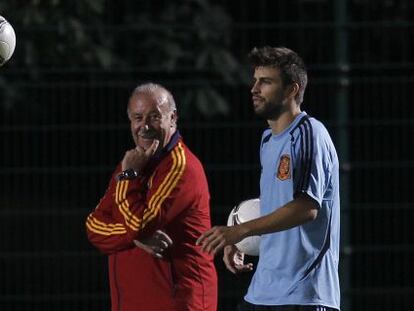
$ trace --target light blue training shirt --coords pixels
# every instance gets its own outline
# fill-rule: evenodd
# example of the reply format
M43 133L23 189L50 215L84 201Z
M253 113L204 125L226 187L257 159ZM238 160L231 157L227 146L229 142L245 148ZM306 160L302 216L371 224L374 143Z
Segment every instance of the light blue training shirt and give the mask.
M264 131L261 142L260 157L262 169L260 181L260 194L261 214L266 216L294 199L298 194L305 193L319 204L318 216L315 220L284 231L262 235L259 261L245 298L248 302L258 305L318 305L340 309L340 293L338 273L340 217L339 178L339 165L336 151L328 132L322 123L302 112L284 131L276 135L269 129Z

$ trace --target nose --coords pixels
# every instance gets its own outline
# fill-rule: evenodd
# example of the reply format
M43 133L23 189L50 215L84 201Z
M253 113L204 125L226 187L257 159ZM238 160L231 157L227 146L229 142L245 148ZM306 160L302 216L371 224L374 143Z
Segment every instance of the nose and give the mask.
M138 132L142 134L147 133L149 130L149 128L148 124L144 123L140 125L137 128Z
M136 125L140 130L148 130L150 126L150 120L147 118L143 118L137 122Z
M255 82L252 87L251 89L251 93L254 94L260 93L259 92L258 84L259 83Z
M137 120L133 120L131 123L131 128L135 131L141 132L148 131L150 127L148 123L148 121L143 118L144 119Z

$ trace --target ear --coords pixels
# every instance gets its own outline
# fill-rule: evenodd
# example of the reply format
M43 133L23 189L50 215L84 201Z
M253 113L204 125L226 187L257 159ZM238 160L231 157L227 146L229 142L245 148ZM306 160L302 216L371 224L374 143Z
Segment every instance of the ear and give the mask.
M298 84L298 83L295 82L291 84L286 88L286 97L288 97L294 99L298 93L300 88Z
M176 110L175 110L173 111L172 111L170 116L171 120L171 124L176 126L178 118L178 115Z

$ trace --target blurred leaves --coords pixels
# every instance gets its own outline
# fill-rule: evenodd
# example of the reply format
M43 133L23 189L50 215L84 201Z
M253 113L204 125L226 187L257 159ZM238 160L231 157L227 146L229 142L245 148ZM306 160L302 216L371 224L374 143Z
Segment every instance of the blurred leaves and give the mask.
M197 86L184 96L189 102L181 104L189 110L184 114L191 115L194 109L206 116L229 113L228 104L220 93L217 86L223 83L234 84L247 81L247 73L231 52L231 42L232 20L223 8L206 0L159 1L140 1L110 2L103 0L85 0L75 1L51 0L47 1L33 0L22 5L20 1L15 0L0 3L0 11L14 26L17 36L17 47L8 69L17 68L22 71L29 81L47 81L47 72L60 73L60 80L71 79L62 73L81 72L86 76L93 72L119 72L140 74L156 73L155 77L164 81L171 79L198 81ZM0 98L3 104L11 101L11 99L4 91ZM0 85L7 85L7 80L0 76ZM106 75L101 75L97 78L106 79ZM14 88L10 83L6 88Z

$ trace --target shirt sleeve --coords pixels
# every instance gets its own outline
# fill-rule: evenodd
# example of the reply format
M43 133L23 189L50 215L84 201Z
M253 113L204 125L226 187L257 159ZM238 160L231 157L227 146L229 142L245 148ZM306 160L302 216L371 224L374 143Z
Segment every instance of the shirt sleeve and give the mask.
M124 249L134 247L133 241L135 237L135 233L128 225L131 221L127 218L121 217L120 213L119 198L123 189L121 182L117 182L115 177L117 176L120 171L120 166L117 167L110 181L108 188L93 212L88 215L86 221L86 228L89 241L102 252L108 254ZM143 188L141 180L137 179L132 182L133 187L129 186L131 192L134 187L135 197L142 197L140 189Z
M110 253L133 246L133 240L151 236L157 229L162 228L191 204L192 195L191 188L184 192L182 179L186 166L186 159L184 149L179 143L171 152L171 153L155 170L151 177L142 184L137 179L118 181L113 177L107 192L95 210L88 216L86 224L89 238L92 244L105 253Z
M132 230L137 238L149 236L157 229L165 227L170 222L185 209L190 205L189 200L192 195L191 189L183 190L183 184L184 172L186 168L186 158L184 149L182 145L178 144L171 152L167 159L164 160L155 171L148 182L148 188L144 197L137 196L133 189L127 181L123 182L118 186L122 189L117 197L117 204L125 220L128 230Z
M329 144L326 138L327 133L308 119L300 126L292 152L294 155L294 171L293 176L294 198L301 194L306 194L316 201L320 207L327 187L327 182L330 178L332 163L329 156Z

